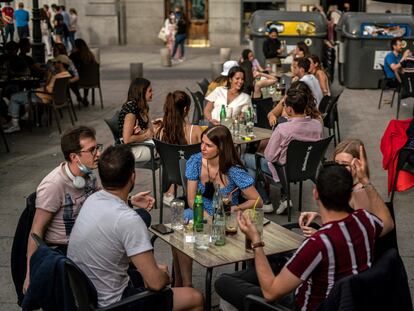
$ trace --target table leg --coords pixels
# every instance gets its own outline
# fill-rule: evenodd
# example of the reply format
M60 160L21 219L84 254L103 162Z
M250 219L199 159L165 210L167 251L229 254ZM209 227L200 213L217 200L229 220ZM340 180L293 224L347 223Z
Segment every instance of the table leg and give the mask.
M208 267L206 272L205 289L206 294L205 301L205 309L206 311L210 311L211 309L211 289L212 273L213 269L212 267Z

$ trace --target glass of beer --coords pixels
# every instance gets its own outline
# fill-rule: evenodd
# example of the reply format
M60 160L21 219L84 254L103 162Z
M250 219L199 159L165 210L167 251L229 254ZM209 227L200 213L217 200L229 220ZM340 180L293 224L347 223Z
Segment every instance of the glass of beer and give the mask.
M237 216L237 212L233 212L229 211L230 212L226 212L226 218L225 223L226 221L225 231L226 235L233 235L237 234L238 227Z
M264 217L263 210L260 208L256 209L250 209L243 211L243 216L247 214L251 221L256 227L257 230L260 235L260 238L263 239L263 219ZM246 235L245 237L245 247L246 251L251 252L252 252L251 244L252 242Z

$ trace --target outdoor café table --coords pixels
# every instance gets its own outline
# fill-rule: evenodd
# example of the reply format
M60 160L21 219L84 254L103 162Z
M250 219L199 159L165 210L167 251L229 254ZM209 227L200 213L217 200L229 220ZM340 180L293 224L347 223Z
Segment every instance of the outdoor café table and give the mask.
M233 141L235 145L241 145L256 142L270 138L272 134L272 130L263 128L255 127L254 126L253 131L254 136L249 136L250 140L245 140L240 136L233 136Z
M0 88L4 88L8 85L16 85L18 86L20 90L26 90L36 88L40 86L40 84L41 80L39 78L31 77L25 77L23 78L17 78L9 79L3 80L5 79L0 79Z
M149 227L150 232L164 241L168 244L190 257L199 264L207 269L205 283L205 310L211 310L211 290L212 274L213 268L225 265L246 261L254 258L254 254L245 250L245 236L239 229L236 235L226 237L226 244L223 246L216 246L210 242L208 250L200 250L196 249L194 243L186 242L186 239L191 240L192 232L186 232L183 230L176 230L172 233L163 235ZM304 237L281 226L273 222L271 222L263 227L263 240L265 244L264 251L266 255L272 255L284 253L297 249L304 239ZM165 225L170 228L170 223Z

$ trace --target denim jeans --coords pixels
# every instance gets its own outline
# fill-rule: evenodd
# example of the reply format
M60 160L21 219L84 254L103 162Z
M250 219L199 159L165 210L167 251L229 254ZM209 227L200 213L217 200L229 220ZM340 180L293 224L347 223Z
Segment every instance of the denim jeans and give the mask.
M256 169L255 154L249 153L245 153L242 158L243 161L248 172L251 177L255 178L256 176ZM264 203L266 204L270 202L268 195L261 182L257 183L256 184L256 188L260 195ZM266 159L262 158L261 157L260 163L261 169L263 172L272 176L272 174L268 166L268 163Z
M181 56L179 57L183 58L185 52L184 47L186 36L185 34L177 34L175 37L175 41L172 56L173 59L177 51L177 49L180 45L181 52Z
M4 29L5 31L5 42L7 42L9 37L10 37L10 40L8 41L13 41L14 33L14 24L12 23L10 23L6 25Z
M24 105L29 103L28 100L28 92L19 92L12 95L10 101L8 112L11 117L17 119L20 117L20 112L21 106L25 106ZM31 92L31 96L32 102L41 103L42 103L42 101L36 94L32 93Z

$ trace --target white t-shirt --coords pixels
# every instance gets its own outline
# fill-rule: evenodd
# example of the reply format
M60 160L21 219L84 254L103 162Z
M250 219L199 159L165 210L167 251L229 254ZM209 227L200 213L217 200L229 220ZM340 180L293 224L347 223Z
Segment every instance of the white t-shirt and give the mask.
M212 91L205 99L208 101L213 103L213 109L211 113L212 119L220 121L220 111L223 104L227 107L232 108L232 118L237 117L241 112L241 111L250 106L252 106L251 101L251 97L248 95L242 92L235 98L234 98L232 102L227 105L227 96L228 88L223 86L219 86Z
M318 107L323 97L323 95L319 82L315 76L311 74L306 74L299 80L304 82L308 85L312 92L317 102L317 105Z
M98 304L100 308L116 302L121 299L123 291L127 287L129 279L127 272L129 264L129 257L148 251L152 249L147 228L141 217L118 197L102 190L90 196L85 202L78 216L70 237L67 254L70 259L74 261L93 283L98 293Z

